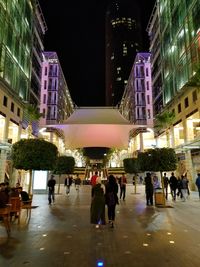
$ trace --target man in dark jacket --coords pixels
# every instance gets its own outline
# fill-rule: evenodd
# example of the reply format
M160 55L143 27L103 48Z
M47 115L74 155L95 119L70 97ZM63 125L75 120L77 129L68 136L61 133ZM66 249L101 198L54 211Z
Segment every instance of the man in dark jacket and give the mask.
M68 196L70 192L70 186L71 186L73 181L72 177L68 175L65 179L66 193Z
M145 184L146 200L146 205L153 205L153 185L152 180L151 173L147 173L145 179L144 177Z
M175 177L173 172L172 171L171 176L169 182L171 190L172 197L175 202L176 199L176 191L178 183L178 181L176 177Z
M55 202L55 186L56 182L53 175L52 174L50 180L49 180L47 185L49 188L48 197L49 205L51 205L52 201Z

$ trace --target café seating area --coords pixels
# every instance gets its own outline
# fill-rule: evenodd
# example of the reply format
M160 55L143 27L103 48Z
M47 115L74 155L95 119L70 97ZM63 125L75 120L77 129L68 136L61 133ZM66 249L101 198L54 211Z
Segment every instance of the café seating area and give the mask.
M31 194L30 197L29 201L23 202L20 197L11 197L9 198L9 202L6 206L5 208L0 208L0 223L4 226L8 236L10 236L13 222L14 223L20 224L20 220L22 215L22 209L26 210L27 211L24 215L26 219L26 220L30 220L31 215L32 201L33 196Z

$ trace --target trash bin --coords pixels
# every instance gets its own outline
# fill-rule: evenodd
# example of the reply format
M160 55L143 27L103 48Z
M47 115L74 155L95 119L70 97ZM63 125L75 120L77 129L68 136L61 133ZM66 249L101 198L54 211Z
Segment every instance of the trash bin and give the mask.
M155 205L165 205L165 196L163 192L162 188L156 188L155 191L154 195L155 201Z

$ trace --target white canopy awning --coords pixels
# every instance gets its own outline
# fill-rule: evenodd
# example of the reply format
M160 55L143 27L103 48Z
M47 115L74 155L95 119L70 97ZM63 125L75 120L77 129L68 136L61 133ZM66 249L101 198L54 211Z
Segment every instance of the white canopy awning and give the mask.
M125 149L128 147L129 135L130 130L134 128L145 127L145 125L132 125L122 116L118 110L113 108L90 107L88 108L80 108L76 109L74 113L67 119L65 123L61 124L53 125L46 125L45 127L57 128L63 130L65 137L65 143L67 148L71 149L87 147L101 147L116 148Z

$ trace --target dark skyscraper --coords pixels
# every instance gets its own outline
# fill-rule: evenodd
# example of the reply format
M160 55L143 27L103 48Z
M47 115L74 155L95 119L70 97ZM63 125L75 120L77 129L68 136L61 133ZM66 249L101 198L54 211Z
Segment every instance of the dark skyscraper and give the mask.
M141 51L142 39L142 32L140 22L139 8L135 1L129 0L114 0L109 5L107 9L106 16L106 75L106 106L113 106L117 105L120 101L124 92L124 88L126 84L137 52Z

